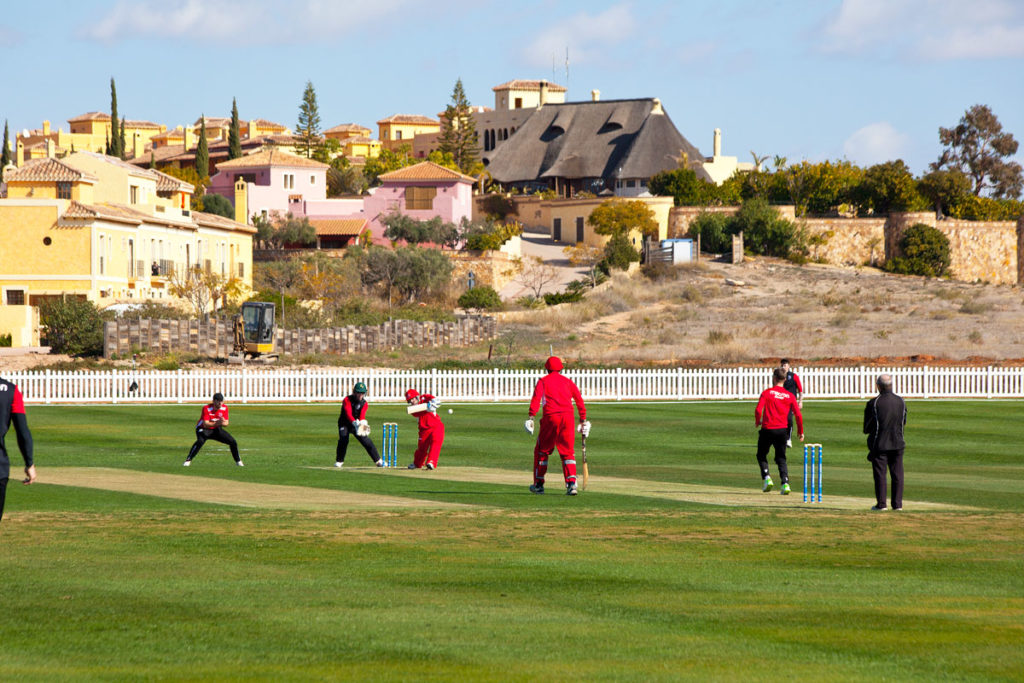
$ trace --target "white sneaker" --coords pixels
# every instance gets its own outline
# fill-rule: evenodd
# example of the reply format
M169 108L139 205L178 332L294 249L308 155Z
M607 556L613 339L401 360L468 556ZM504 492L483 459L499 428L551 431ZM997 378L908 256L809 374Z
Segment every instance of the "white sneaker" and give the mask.
M774 485L772 480L770 476L764 477L762 491L767 492L771 490Z
M432 464L428 463L426 465L426 469L429 470L434 470L435 468L436 467Z
M790 439L788 439L786 443L787 448L792 448L792 440Z
M381 468L386 467L386 465L383 459L379 459L381 460L376 461L375 466Z
M244 463L240 460L236 462L236 466L240 467L244 467Z
M334 464L334 467L337 468L342 468L343 466L343 462L336 461Z
M570 496L576 496L578 493L577 483L573 482L568 484L567 485L567 489L566 494Z
M191 465L191 461L190 460L186 460L183 464L184 467L188 467Z
M418 468L416 466L414 463L410 463L407 467L407 469L413 470Z

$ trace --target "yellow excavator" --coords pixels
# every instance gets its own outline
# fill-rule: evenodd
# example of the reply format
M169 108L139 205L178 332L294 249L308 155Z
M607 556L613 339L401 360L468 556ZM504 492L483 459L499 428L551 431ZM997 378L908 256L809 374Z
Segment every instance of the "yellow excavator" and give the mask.
M242 304L240 315L236 316L234 327L234 348L228 359L229 363L243 363L247 359L265 363L272 363L278 359L275 343L276 335L275 304L267 302L246 302Z

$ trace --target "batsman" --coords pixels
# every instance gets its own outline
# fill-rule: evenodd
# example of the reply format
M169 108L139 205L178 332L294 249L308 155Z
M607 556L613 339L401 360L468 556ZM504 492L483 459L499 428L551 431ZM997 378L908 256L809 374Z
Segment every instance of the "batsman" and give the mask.
M534 450L534 482L530 487L531 492L543 495L549 457L557 447L561 460L567 495L574 496L578 493L576 464L574 448L575 437L574 433L573 402L576 406L580 423L577 429L585 439L590 433L590 423L586 419L586 408L578 387L572 380L561 374L563 364L560 358L551 355L545 363L547 375L538 381L531 400L525 427L530 434L534 433L534 416L543 405L543 410Z

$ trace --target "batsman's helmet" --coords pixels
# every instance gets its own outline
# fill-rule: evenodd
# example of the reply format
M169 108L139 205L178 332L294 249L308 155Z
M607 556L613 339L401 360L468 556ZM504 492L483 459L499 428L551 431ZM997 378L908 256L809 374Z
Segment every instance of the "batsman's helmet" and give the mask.
M367 389L365 383L361 382L357 382L354 386L353 393L358 393L367 394Z
M416 398L420 395L419 392L414 389L410 389L405 392L405 398L407 402L412 400Z

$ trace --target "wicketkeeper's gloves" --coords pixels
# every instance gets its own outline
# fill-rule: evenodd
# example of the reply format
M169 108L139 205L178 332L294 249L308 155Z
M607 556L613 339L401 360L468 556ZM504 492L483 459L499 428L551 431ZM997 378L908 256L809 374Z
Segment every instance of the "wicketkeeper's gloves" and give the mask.
M532 435L534 432L534 421L531 417L524 422L524 427L526 431Z
M358 432L359 424L360 424L359 420L353 420L351 423L352 429L353 431Z
M369 423L365 420L360 420L356 429L356 434L359 436L369 436L370 432L370 427Z
M577 426L577 431L585 437L589 436L591 425L590 421L584 421Z

